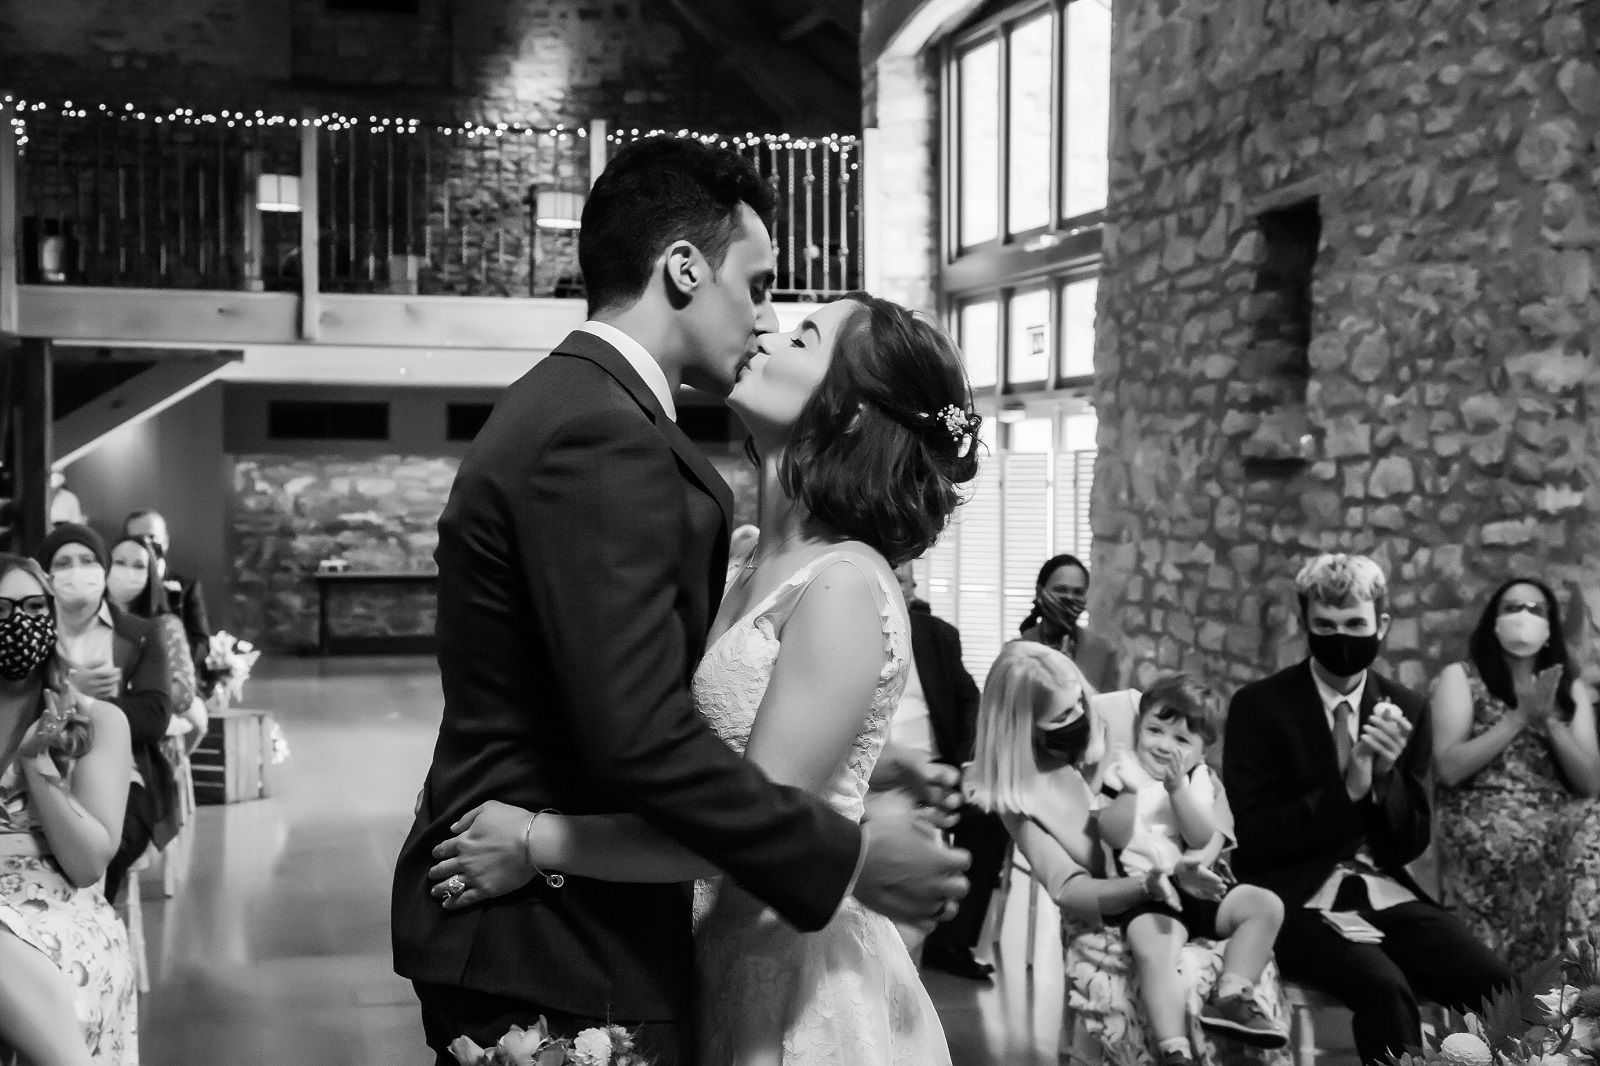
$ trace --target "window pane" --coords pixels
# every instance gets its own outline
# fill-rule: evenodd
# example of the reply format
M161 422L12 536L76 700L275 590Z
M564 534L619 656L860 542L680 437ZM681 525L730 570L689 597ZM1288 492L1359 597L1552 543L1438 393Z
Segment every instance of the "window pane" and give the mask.
M1066 92L1063 197L1063 215L1069 218L1105 207L1107 193L1110 102L1111 0L1074 0L1066 6L1065 69Z
M1010 233L1042 227L1051 222L1049 197L1052 108L1052 59L1053 17L1049 13L1016 26L1011 35L1009 103L1009 181Z
M1062 316L1063 320L1061 372L1064 377L1091 377L1094 371L1095 309L1098 284L1097 278L1091 278L1065 285L1062 300Z
M992 40L960 56L958 80L959 105L957 139L959 174L960 245L965 247L993 240L998 236L999 70L999 41Z
M1052 450L1054 424L1052 418L1026 418L1007 425L1008 451L1014 453L1045 454ZM1041 476L1041 488L1043 480Z
M1007 378L1010 384L1045 381L1053 364L1052 355L1051 293L1047 288L1015 294L1010 301L1010 342L1008 347Z
M998 367L998 303L993 300L964 304L959 315L959 338L966 362L970 385L975 390L992 387L997 383Z

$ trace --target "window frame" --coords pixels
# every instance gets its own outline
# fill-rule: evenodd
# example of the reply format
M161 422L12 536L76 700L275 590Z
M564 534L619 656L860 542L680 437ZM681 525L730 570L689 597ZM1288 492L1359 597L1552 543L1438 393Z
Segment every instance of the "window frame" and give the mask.
M948 36L939 46L942 115L941 250L938 284L941 308L950 321L964 304L989 298L999 301L997 350L1000 356L996 385L975 390L985 406L996 410L1001 396L1047 394L1088 395L1093 376L1062 374L1064 286L1098 274L1101 261L1105 208L1068 218L1063 215L1067 81L1065 74L1067 7L1082 0L1022 0L979 19ZM1011 124L1010 32L1040 16L1049 17L1052 27L1052 104L1049 193L1051 223L1023 231L1009 233ZM991 40L999 41L998 129L999 153L997 238L961 247L960 59ZM1053 358L1045 381L1012 382L1007 365L1011 322L1010 301L1014 294L1042 285L1051 288Z

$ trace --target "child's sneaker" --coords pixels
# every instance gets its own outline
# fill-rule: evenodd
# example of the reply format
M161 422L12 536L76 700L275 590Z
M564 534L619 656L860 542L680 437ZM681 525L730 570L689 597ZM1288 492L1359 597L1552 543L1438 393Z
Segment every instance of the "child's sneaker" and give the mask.
M1188 1051L1175 1049L1161 1053L1159 1060L1159 1066L1195 1066L1195 1062Z
M1206 1030L1228 1035L1250 1046L1271 1049L1284 1047L1287 1043L1287 1034L1269 1019L1250 995L1238 993L1224 998L1210 997L1200 1011L1199 1022Z

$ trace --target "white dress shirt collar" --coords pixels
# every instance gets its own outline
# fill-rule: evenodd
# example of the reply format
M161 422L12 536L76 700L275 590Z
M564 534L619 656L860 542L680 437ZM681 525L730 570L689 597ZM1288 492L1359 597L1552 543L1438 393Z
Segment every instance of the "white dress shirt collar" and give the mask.
M1340 693L1325 681L1312 666L1311 671L1319 695L1321 699L1330 731L1336 726L1335 710L1340 702L1348 702L1352 712L1349 719L1349 728L1353 740L1359 736L1359 712L1367 678L1367 672L1363 670L1360 680L1348 694Z
M659 401L668 418L676 422L676 407L668 379L660 366L645 348L629 335L609 324L589 319L577 328L606 342L616 349L635 370Z

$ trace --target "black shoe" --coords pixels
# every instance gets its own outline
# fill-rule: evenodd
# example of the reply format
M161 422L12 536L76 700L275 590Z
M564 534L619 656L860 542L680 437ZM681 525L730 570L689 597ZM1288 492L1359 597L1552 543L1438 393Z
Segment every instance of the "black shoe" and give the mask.
M1195 1062L1189 1052L1181 1050L1173 1050L1161 1053L1158 1066L1195 1066Z
M1252 997L1241 993L1225 998L1212 997L1203 1006L1199 1016L1200 1025L1210 1032L1224 1034L1250 1046L1267 1049L1283 1048L1287 1043L1287 1034L1264 1014Z
M926 944L922 960L923 966L971 980L989 982L995 967L975 959L970 949L961 947L946 947L934 944Z

